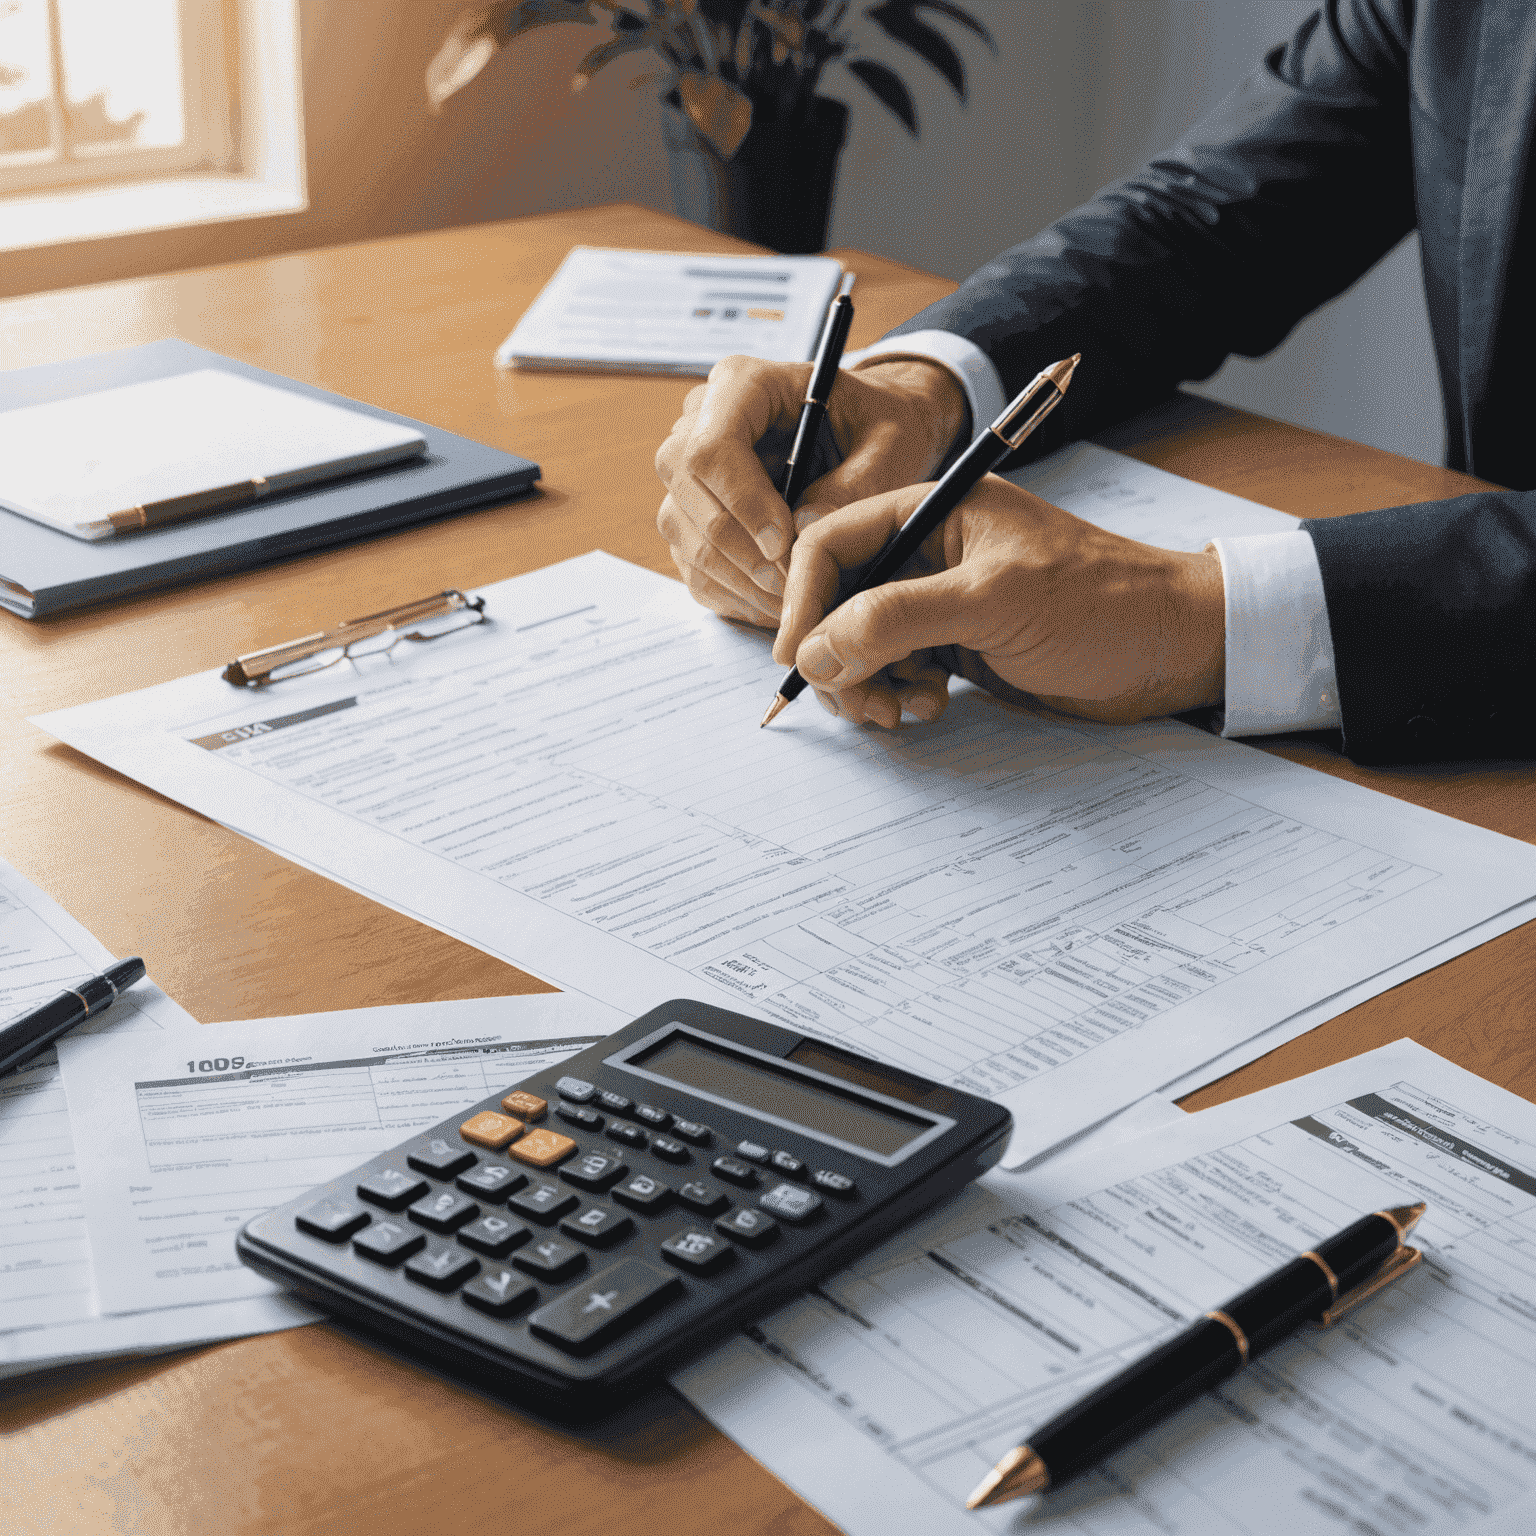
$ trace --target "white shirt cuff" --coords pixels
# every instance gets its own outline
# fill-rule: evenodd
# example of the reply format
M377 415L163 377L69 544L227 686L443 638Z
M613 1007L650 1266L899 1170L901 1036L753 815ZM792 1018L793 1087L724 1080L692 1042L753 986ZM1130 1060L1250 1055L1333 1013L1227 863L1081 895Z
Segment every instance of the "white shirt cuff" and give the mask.
M1340 726L1333 647L1320 569L1310 534L1300 531L1211 540L1220 559L1224 578L1226 648L1224 737L1329 728Z
M973 343L957 334L939 330L926 330L887 338L859 351L846 354L843 366L853 368L878 359L898 357L920 357L939 363L954 375L966 394L971 413L971 433L973 437L1000 415L1006 403L1000 378L986 354Z

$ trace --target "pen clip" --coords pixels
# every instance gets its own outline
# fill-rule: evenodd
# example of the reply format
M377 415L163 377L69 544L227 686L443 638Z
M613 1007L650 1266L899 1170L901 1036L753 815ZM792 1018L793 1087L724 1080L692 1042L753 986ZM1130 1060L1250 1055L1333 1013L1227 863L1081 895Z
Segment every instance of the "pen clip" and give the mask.
M1423 1258L1422 1250L1406 1245L1400 1247L1371 1275L1350 1290L1342 1294L1334 1304L1321 1314L1319 1321L1323 1328L1331 1327L1345 1316L1369 1300L1385 1287L1419 1265Z

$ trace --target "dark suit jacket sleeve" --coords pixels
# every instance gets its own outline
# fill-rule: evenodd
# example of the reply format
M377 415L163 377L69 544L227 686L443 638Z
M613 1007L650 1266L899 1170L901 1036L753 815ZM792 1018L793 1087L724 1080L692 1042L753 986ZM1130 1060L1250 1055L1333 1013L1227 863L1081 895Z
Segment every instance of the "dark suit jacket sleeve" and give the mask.
M1346 751L1358 762L1371 764L1496 756L1529 757L1536 749L1536 492L1492 492L1305 523L1317 550L1334 646L1336 673Z
M1028 447L1033 455L1093 432L1165 397L1183 380L1207 377L1233 352L1255 356L1275 348L1302 316L1352 283L1414 226L1406 51L1413 0L1333 0L1168 152L974 273L956 292L891 333L940 328L969 338L992 360L1010 397L1046 363L1080 350L1085 356L1068 396ZM976 196L1007 197L1007 187L976 188ZM1029 153L1021 150L1019 175L1029 174Z

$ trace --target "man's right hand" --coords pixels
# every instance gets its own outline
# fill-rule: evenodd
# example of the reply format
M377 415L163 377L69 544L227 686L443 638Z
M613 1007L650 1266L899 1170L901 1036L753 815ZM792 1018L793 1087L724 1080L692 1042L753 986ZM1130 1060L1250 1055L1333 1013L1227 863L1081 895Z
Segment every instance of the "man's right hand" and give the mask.
M772 426L794 432L810 378L811 364L777 364L735 355L714 366L707 383L689 393L683 413L656 455L656 470L669 491L658 513L658 525L692 597L724 617L776 628L795 534L848 503L926 480L967 423L968 407L959 382L943 366L918 359L877 360L860 369L841 371L829 403L828 422L844 457L841 466L809 485L793 518L754 449Z

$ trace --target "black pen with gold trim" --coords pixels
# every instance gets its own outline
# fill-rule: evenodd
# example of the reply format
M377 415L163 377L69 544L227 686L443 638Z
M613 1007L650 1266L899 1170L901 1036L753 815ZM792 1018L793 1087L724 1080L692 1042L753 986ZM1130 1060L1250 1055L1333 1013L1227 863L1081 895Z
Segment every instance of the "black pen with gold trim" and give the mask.
M966 1508L979 1509L1058 1487L1090 1468L1290 1336L1308 1320L1328 1327L1421 1261L1422 1253L1404 1242L1426 1209L1422 1202L1372 1213L1276 1271L1108 1381L1030 1435L1029 1442L1007 1453L970 1496Z

